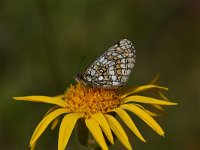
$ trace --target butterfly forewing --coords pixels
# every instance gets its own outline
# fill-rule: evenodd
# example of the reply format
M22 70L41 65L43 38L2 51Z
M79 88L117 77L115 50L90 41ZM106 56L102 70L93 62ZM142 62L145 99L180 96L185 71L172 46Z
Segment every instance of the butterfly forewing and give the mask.
M133 68L135 63L135 59L136 55L135 54L135 50L132 43L129 41L125 39L118 41L114 46L113 46L103 53L97 60L93 62L87 70L82 75L82 79L85 85L89 85L93 87L108 88L112 89L120 87L124 85L129 77L130 74Z

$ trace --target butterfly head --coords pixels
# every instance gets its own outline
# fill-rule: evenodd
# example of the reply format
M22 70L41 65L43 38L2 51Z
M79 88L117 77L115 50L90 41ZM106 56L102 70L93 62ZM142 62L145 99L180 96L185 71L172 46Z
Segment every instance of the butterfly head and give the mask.
M82 82L83 80L83 75L80 73L79 73L74 76L74 77L77 82Z

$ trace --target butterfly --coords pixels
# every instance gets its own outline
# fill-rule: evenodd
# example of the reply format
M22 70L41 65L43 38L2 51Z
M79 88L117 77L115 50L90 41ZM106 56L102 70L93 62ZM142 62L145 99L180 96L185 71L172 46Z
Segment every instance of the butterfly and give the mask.
M116 43L108 49L98 58L88 67L84 73L80 73L75 76L75 78L77 82L81 82L84 86L89 86L94 88L98 88L115 89L121 87L125 85L133 68L135 64L136 52L132 42L126 39L122 39Z

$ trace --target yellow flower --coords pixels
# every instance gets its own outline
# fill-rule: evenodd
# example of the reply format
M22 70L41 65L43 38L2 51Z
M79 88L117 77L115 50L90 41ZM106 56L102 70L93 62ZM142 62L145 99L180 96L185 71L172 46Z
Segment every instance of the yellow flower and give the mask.
M163 90L167 90L167 88L156 85L152 83L145 85L136 87L132 89L128 92L124 92L120 89L102 89L96 88L86 87L78 83L78 84L70 86L67 90L64 95L54 97L42 96L36 96L14 97L15 100L20 100L36 102L40 102L47 103L55 105L49 110L42 120L38 125L35 130L30 141L30 146L34 147L36 142L41 135L50 123L52 123L52 129L58 124L58 118L62 115L64 115L60 125L58 141L58 150L64 150L67 144L75 125L78 121L82 120L92 136L98 144L103 150L108 150L107 139L111 144L115 144L114 143L113 133L119 140L128 150L132 149L128 138L124 130L118 121L115 117L117 114L121 119L139 139L145 142L145 140L131 118L128 113L133 113L141 119L150 127L161 136L164 136L164 132L160 125L153 119L157 114L154 113L144 108L143 104L152 106L160 110L164 109L160 106L169 105L177 105L169 101L165 97L162 92ZM157 94L159 98L155 98L144 96L145 91L152 91ZM90 143L93 141L87 141Z

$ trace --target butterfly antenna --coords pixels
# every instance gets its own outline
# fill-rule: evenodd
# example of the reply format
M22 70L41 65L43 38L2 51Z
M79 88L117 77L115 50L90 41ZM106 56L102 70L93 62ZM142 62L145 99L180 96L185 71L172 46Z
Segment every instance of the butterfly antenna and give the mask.
M80 70L83 62L85 58L85 56L83 56L80 61L79 64L77 71L77 73L80 73Z

